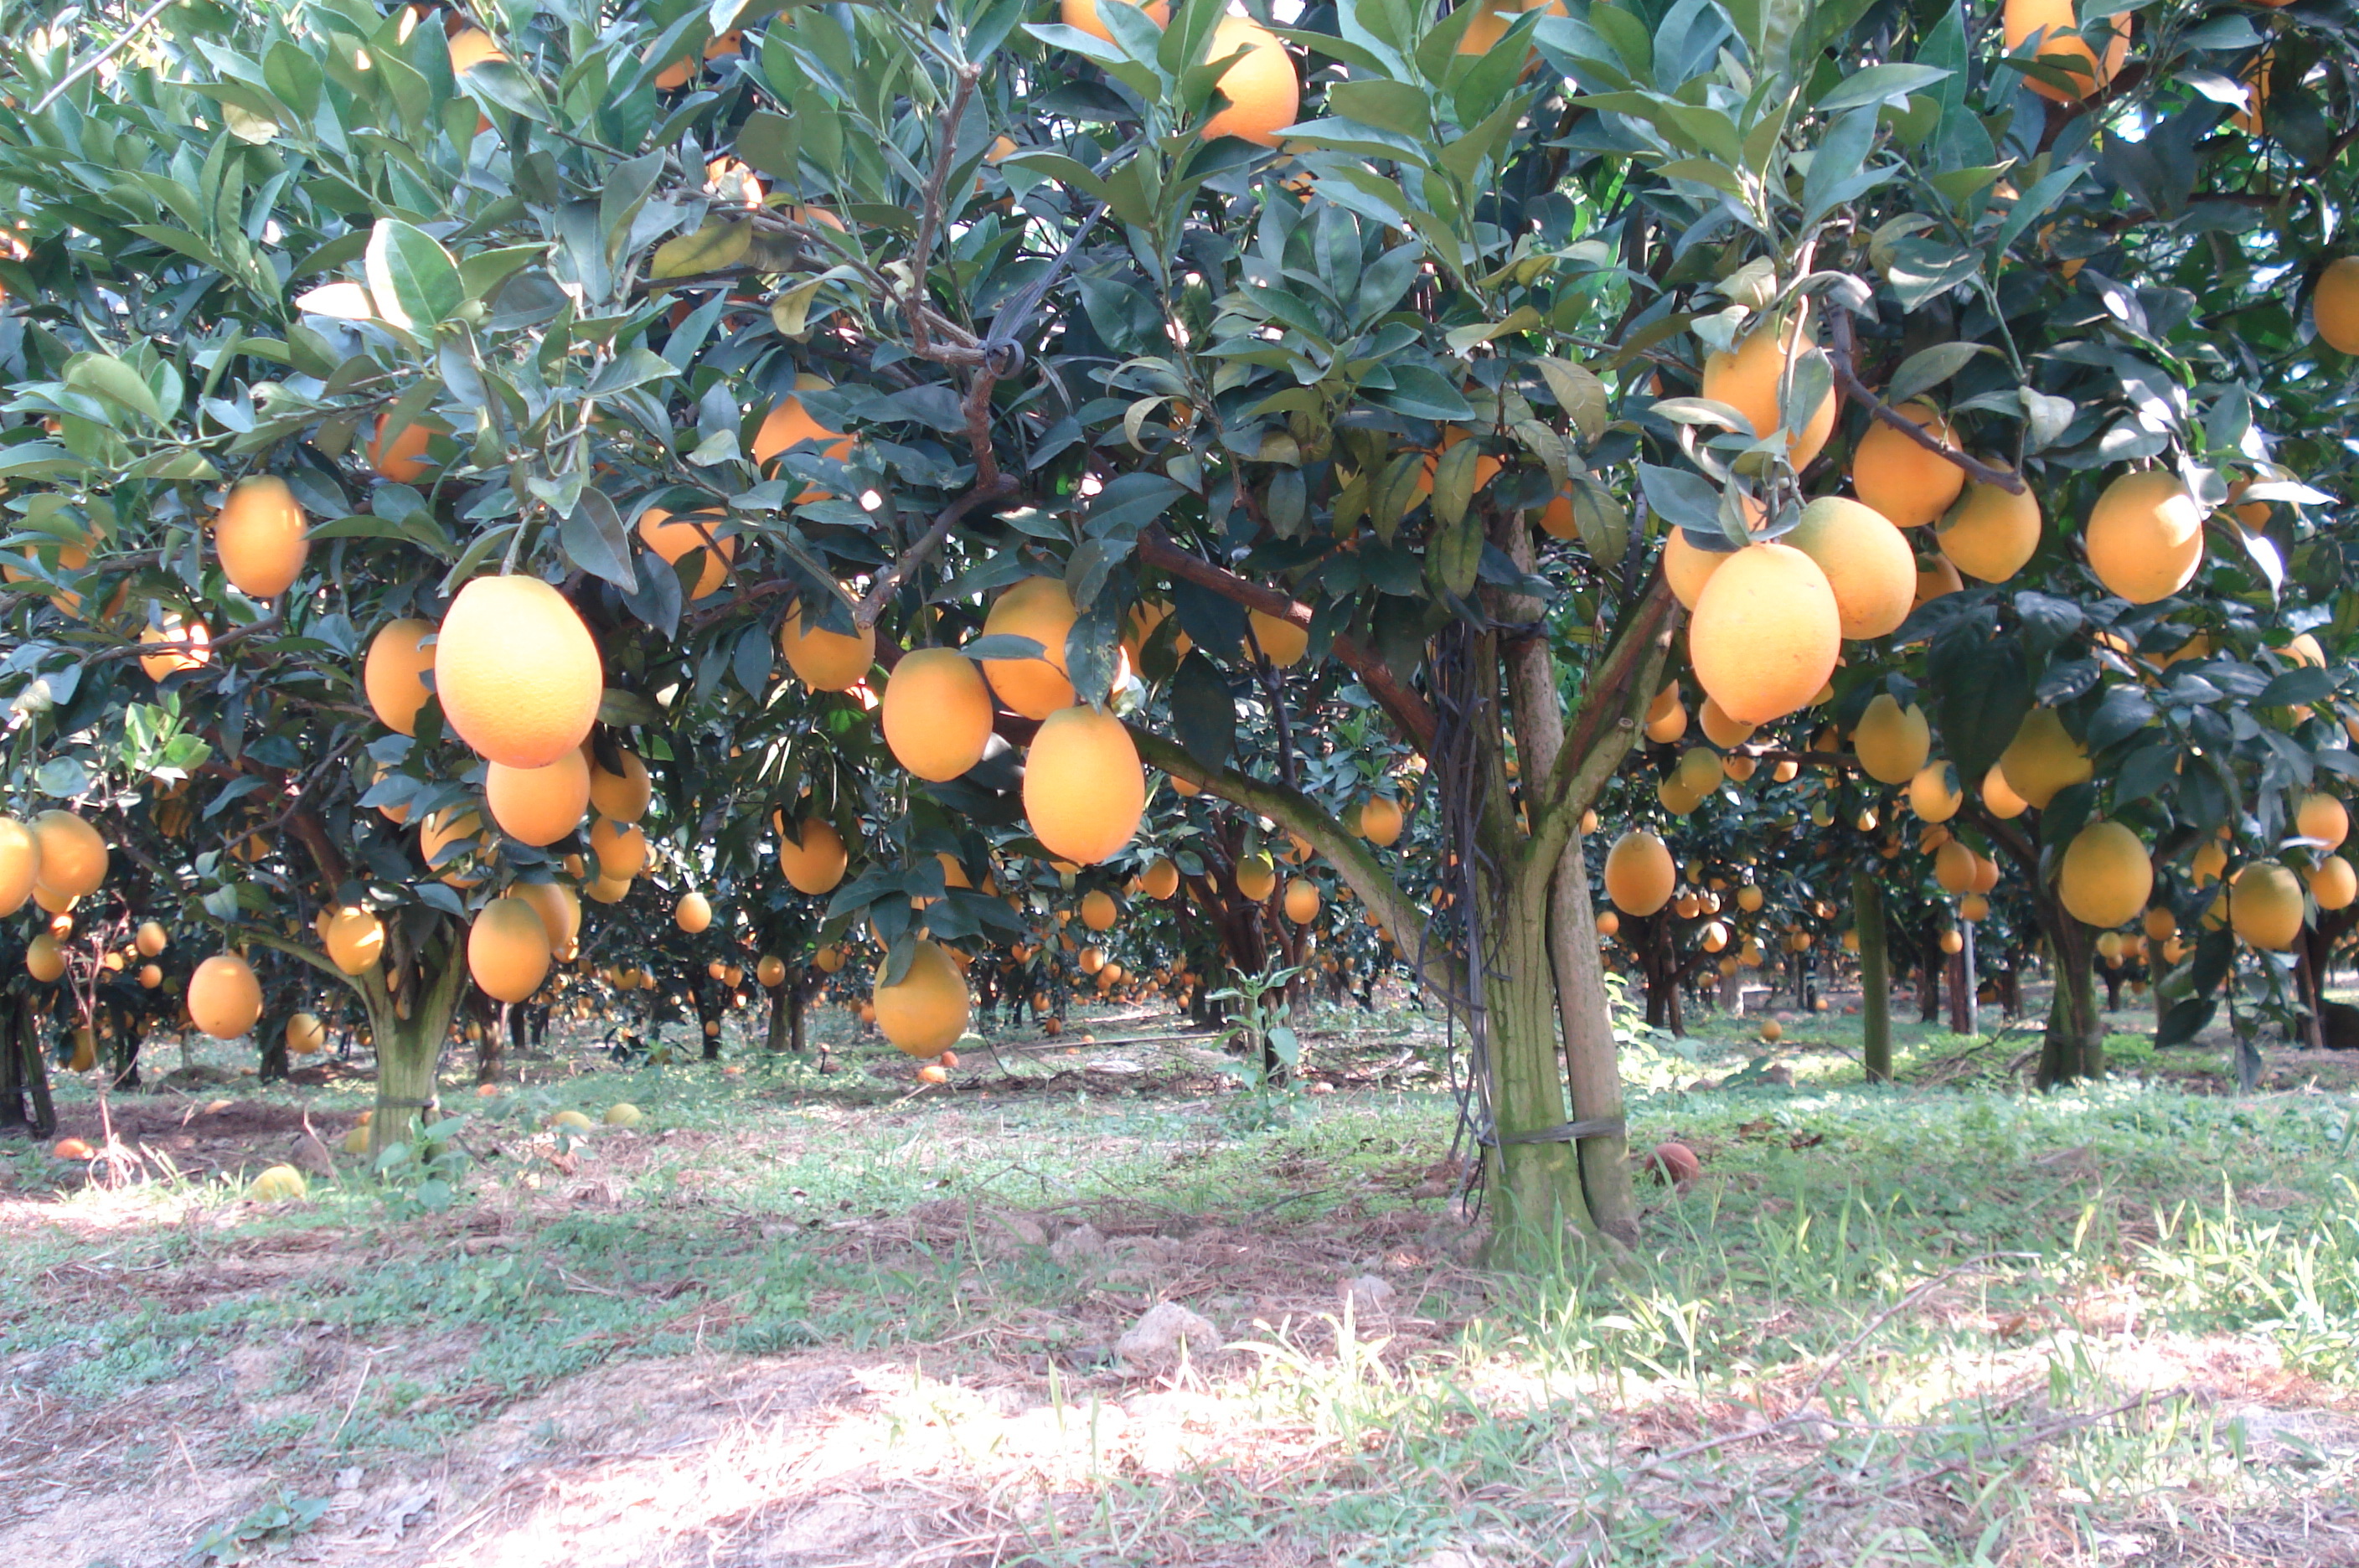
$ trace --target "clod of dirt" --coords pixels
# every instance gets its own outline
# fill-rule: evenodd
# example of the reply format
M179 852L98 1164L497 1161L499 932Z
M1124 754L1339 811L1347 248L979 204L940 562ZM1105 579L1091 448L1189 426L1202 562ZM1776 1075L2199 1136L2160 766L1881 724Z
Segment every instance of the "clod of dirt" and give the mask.
M1395 1291L1391 1284L1379 1275L1364 1274L1350 1280L1344 1288L1355 1315L1381 1315L1388 1312Z
M1648 1173L1668 1181L1677 1190L1684 1190L1701 1176L1701 1163L1694 1152L1684 1145L1673 1141L1656 1145L1645 1160L1644 1168Z
M1195 1359L1217 1353L1223 1344L1219 1331L1210 1321L1179 1303L1166 1301L1152 1308L1115 1342L1115 1352L1127 1365L1141 1371L1161 1371L1176 1364L1183 1353Z
M308 1174L332 1176L336 1171L332 1158L325 1143L314 1135L305 1134L294 1141L287 1156L287 1161Z
M1050 1256L1057 1262L1070 1266L1082 1259L1103 1257L1106 1250L1105 1237L1093 1225L1085 1223L1072 1228L1058 1238L1049 1247Z

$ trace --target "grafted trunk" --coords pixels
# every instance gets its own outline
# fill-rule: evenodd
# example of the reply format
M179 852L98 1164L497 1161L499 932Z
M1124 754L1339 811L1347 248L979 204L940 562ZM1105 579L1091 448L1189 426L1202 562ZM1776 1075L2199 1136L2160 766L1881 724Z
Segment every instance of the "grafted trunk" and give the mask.
M1486 929L1485 1021L1496 1094L1494 1113L1499 1143L1487 1153L1491 1190L1496 1207L1487 1255L1490 1261L1527 1269L1548 1269L1564 1260L1567 1250L1602 1240L1584 1194L1581 1166L1573 1142L1555 1134L1570 1121L1557 1050L1557 1001L1547 939L1548 870L1523 869L1509 878Z
M1551 953L1573 1119L1582 1122L1622 1123L1625 1109L1581 837L1576 831L1551 885L1550 931ZM1626 1244L1636 1244L1638 1233L1626 1132L1616 1130L1582 1138L1577 1146L1582 1187L1592 1216L1601 1230Z
M2097 1007L2093 958L2094 945L2087 929L2060 908L2050 897L2038 898L2040 923L2049 939L2054 982L2048 1028L2038 1071L2038 1085L2044 1089L2103 1075L2103 1020Z
M1854 928L1858 937L1862 995L1863 1057L1866 1079L1872 1083L1889 1082L1892 1076L1890 992L1886 924L1880 884L1874 874L1861 870L1854 874Z
M447 944L433 973L410 975L410 1017L400 1018L393 996L372 976L364 995L377 1061L377 1098L371 1124L371 1153L375 1154L393 1143L405 1141L438 1110L437 1071L466 974L464 959L454 944Z
M33 1138L47 1138L56 1131L56 1118L35 1008L19 996L0 996L0 1127L21 1125Z

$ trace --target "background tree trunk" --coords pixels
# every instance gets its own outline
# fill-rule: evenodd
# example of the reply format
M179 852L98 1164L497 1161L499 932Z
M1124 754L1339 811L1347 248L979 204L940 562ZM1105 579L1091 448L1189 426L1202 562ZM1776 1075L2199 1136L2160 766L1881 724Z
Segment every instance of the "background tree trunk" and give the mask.
M413 975L411 1017L400 1018L393 998L380 984L372 984L366 996L377 1064L377 1098L371 1124L371 1154L407 1139L438 1105L437 1071L466 974L465 960L454 943L446 945L439 969L429 975Z
M1889 1082L1892 1076L1890 994L1886 925L1880 886L1873 873L1858 870L1853 877L1855 929L1858 936L1862 994L1863 1058L1867 1080L1872 1083Z
M2041 924L2049 938L2054 979L2046 1038L2036 1080L2042 1090L2082 1079L2099 1078L2104 1073L2103 1022L2097 1008L2093 960L2093 944L2087 930L2047 896L2038 898Z

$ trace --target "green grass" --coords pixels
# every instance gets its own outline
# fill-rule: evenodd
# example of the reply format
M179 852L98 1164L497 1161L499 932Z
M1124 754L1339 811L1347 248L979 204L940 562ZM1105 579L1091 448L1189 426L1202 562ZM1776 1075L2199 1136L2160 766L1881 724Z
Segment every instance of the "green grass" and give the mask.
M1051 1078L1111 1051L1017 1060L1021 1082L906 1100L904 1083L757 1062L741 1077L699 1064L573 1073L561 1057L535 1087L462 1105L472 1172L447 1214L351 1170L296 1205L246 1206L234 1172L12 1205L0 1299L0 1357L40 1397L92 1412L166 1399L200 1457L293 1496L324 1496L333 1471L435 1465L505 1414L557 1396L548 1443L562 1448L566 1389L645 1364L658 1418L670 1367L797 1356L882 1357L908 1369L908 1389L878 1398L907 1434L968 1377L1089 1409L1137 1398L1106 1345L1161 1289L1180 1284L1246 1342L1203 1389L1214 1432L1195 1459L1147 1468L1125 1437L1057 1484L983 1460L932 1485L1009 1486L1035 1500L1003 1530L1042 1563L1299 1560L1408 1564L1447 1548L1510 1561L1727 1562L1991 1563L2077 1560L2111 1536L2168 1543L2169 1515L2233 1520L2254 1541L2359 1479L2359 1428L2333 1411L2359 1392L2359 1192L2348 1176L2359 1124L2348 1095L2313 1092L2241 1099L2154 1073L2135 1038L2112 1047L2121 1080L2033 1097L1979 1059L2028 1049L1907 1026L1898 1085L1859 1083L1854 1019L1803 1019L1773 1053L1733 1020L1706 1021L1690 1042L1633 1051L1635 1142L1686 1142L1707 1174L1683 1195L1648 1187L1645 1243L1616 1268L1577 1258L1539 1279L1491 1280L1462 1267L1416 1181L1449 1147L1449 1101L1422 1086L1286 1097L1264 1131L1241 1130L1232 1094L1174 1054L1129 1077ZM1172 1236L1207 1220L1251 1244L1242 1263L1136 1284L1108 1261L1003 1242L992 1215L1038 1214L1049 1230L1112 1213L1164 1217ZM560 1144L538 1130L552 1112L628 1100L648 1116L639 1134ZM1397 1286L1392 1315L1354 1321L1333 1284L1374 1268ZM129 1493L154 1476L157 1436L86 1478ZM20 1193L61 1173L40 1151L7 1145ZM347 1088L296 1092L322 1119L362 1102ZM1791 1067L1790 1085L1744 1072L1761 1056ZM1397 1059L1401 1041L1367 1039L1353 1060Z

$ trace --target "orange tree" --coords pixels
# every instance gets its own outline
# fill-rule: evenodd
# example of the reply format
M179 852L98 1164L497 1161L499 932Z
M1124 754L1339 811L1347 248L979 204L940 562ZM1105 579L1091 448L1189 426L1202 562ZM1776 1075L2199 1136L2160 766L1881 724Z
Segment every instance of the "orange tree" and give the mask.
M2052 1084L2103 1071L2091 958L2098 932L2140 921L2163 866L2161 926L2213 923L2166 984L2165 1041L2204 1023L2244 942L2273 1006L2294 1002L2287 962L2310 906L2349 901L2338 808L2302 806L2357 771L2332 709L2346 689L2354 602L2347 577L2348 354L2359 348L2359 262L2325 249L2350 202L2354 116L2348 25L2303 14L2111 12L2076 32L2064 8L2010 5L2002 25L1970 35L1962 8L1922 5L1866 18L1744 5L1708 11L1603 4L1536 25L1538 48L1586 90L1567 139L1637 182L1653 321L1654 400L1629 407L1668 461L1641 470L1647 499L1674 526L1663 565L1695 609L1689 652L1702 687L1744 721L1791 713L1834 671L1840 639L1854 639L1838 692L1906 679L1922 702L1931 760L1949 763L1965 793L1955 828L1967 849L2006 861L2030 898L2057 978L2039 1080ZM2212 910L2223 870L2240 891Z

